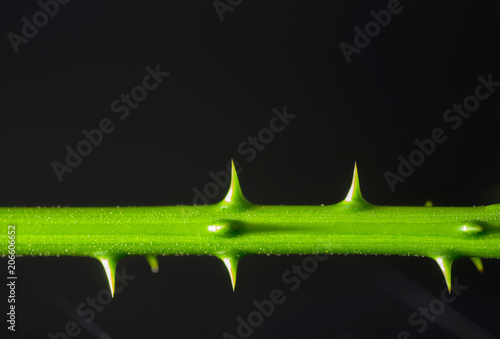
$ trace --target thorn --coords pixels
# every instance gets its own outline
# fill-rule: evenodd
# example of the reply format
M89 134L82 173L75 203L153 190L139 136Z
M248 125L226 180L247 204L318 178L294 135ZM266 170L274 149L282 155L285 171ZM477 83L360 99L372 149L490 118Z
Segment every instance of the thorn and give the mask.
M237 256L226 257L228 256L221 256L220 259L222 259L228 270L230 277L233 293L235 290L236 279L237 271L237 267L239 258L237 258Z
M358 176L357 163L355 162L354 166L354 170L352 182L350 189L344 201L349 203L354 202L359 202L366 203L366 202L363 198L360 189L359 180Z
M429 200L425 202L424 206L427 207L433 207L433 204L431 200Z
M102 264L106 273L108 280L112 297L114 297L115 285L115 274L117 262L118 261L117 259L113 257L108 256L106 257L97 257L97 258Z
M477 257L472 257L470 258L480 273L483 273L484 271L483 263L482 262L481 258Z
M147 255L146 258L151 268L151 270L153 273L157 273L159 270L159 266L157 258L155 255Z
M443 273L449 293L451 293L451 268L453 261L453 259L442 257L438 257L433 259L437 262Z
M231 161L231 181L227 195L224 199L223 203L233 205L246 204L250 204L246 199L243 194L240 186L239 181L233 159Z

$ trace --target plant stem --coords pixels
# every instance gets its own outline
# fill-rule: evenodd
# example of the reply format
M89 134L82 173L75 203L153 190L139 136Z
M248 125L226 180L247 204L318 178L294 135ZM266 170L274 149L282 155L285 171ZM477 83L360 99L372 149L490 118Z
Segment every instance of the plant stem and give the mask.
M500 204L481 207L398 207L376 206L364 201L360 192L356 167L351 188L345 200L337 204L322 206L271 206L250 204L242 195L235 169L233 165L231 186L225 199L218 204L199 206L133 207L47 207L0 208L0 217L3 225L16 225L16 255L56 255L89 256L101 260L108 274L112 291L116 261L125 255L146 255L154 271L158 269L155 255L215 255L224 261L230 272L234 288L237 260L247 254L382 254L428 256L437 261L444 273L449 287L451 278L450 271L452 261L460 257L473 257L476 266L481 265L479 257L500 258ZM0 235L1 244L8 244L7 231ZM1 256L8 255L7 245L2 245L0 252Z

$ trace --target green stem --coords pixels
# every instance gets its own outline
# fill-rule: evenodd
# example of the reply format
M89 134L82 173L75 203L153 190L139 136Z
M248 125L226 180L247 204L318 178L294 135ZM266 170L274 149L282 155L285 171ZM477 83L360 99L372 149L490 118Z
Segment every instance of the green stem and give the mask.
M114 269L119 258L128 255L146 255L154 271L158 271L155 255L190 254L215 255L224 261L229 270L234 288L237 260L246 254L315 254L320 253L413 255L431 257L439 263L449 286L451 264L454 259L461 257L472 257L478 269L482 265L478 257L500 258L500 204L481 207L397 207L375 206L363 200L360 192L356 167L351 188L345 200L337 204L322 206L268 206L251 204L242 195L235 169L233 165L231 186L225 199L218 204L199 206L137 207L110 207L12 208L6 207L0 208L0 217L3 225L16 225L16 255L58 255L89 256L101 260L107 272L112 292L114 288ZM1 244L8 244L7 231L0 235ZM0 252L3 256L8 254L8 246L2 245Z

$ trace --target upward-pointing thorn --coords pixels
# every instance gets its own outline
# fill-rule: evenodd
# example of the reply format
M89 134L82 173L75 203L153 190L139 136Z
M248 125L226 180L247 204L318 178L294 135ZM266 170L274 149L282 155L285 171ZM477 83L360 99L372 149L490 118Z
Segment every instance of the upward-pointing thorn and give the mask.
M349 203L354 202L361 202L366 203L361 194L358 175L357 166L356 161L354 165L354 170L352 182L350 189L344 201Z
M232 288L234 293L235 288L237 271L237 267L239 258L236 257L238 256L221 256L220 259L222 259L228 270L230 276Z
M236 168L233 160L231 160L231 181L228 192L223 202L225 204L235 205L244 204L250 204L246 199L243 194L240 186Z
M113 257L108 256L106 257L99 257L97 258L102 264L106 273L108 280L112 297L114 297L115 285L115 275L116 269L117 259Z
M451 293L451 269L453 261L454 260L449 258L443 257L439 257L435 258L435 260L438 264L444 276L449 293Z
M482 262L481 258L477 257L471 257L471 260L474 264L480 273L483 273L484 271L483 263Z

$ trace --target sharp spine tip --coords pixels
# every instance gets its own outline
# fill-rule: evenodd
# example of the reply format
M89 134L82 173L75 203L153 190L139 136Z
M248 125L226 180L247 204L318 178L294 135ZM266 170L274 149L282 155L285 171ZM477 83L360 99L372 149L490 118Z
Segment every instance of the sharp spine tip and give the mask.
M237 267L239 259L237 256L221 256L220 258L224 263L229 273L233 292L235 291L236 280L237 274Z
M355 202L359 202L366 203L362 196L360 188L359 181L357 166L357 164L355 161L354 165L354 169L352 183L349 191L344 200L344 202L351 203Z
M155 255L147 255L146 258L151 268L151 270L153 273L157 273L159 270L159 266L157 258Z
M483 273L484 271L483 263L482 262L481 258L477 257L472 257L470 258L480 273Z
M233 159L231 159L231 181L229 187L228 192L222 203L232 205L251 204L246 199L243 194L240 186L236 168L235 164Z
M437 257L433 259L438 263L438 264L444 276L449 293L451 293L451 268L454 260L446 257Z
M114 299L115 285L115 276L116 272L117 258L110 256L100 256L96 258L100 261L104 268L109 283L111 294L111 295Z

